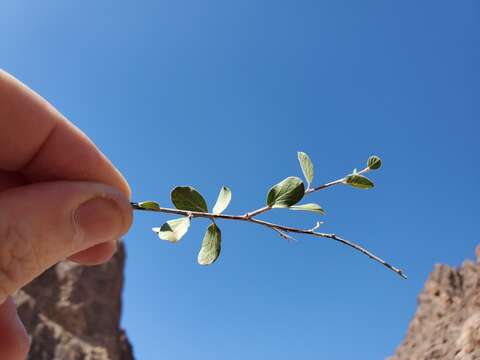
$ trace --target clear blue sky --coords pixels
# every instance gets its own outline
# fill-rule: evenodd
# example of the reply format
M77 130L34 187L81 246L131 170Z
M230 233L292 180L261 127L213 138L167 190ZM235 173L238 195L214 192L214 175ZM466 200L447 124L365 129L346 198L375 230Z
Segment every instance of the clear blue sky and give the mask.
M263 205L267 188L288 175L300 175L295 151L307 151L315 162L318 183L333 180L360 166L372 152L383 156L384 168L372 176L378 187L368 192L340 186L311 197L327 210L324 229L357 241L404 269L410 277L407 282L361 255L328 240L303 238L292 245L270 231L247 224L219 222L223 232L223 254L217 263L207 268L196 265L196 256L207 221L195 221L188 235L175 245L159 241L149 229L167 220L168 216L138 213L126 240L128 252L123 321L139 359L280 359L384 359L401 342L416 306L416 296L436 262L458 265L467 257L472 258L478 237L480 106L480 6L478 1L244 1L62 1L3 0L0 6L0 65L43 95L91 137L129 179L136 200L155 199L168 206L170 189L177 185L195 185L212 204L221 185L228 185L234 191L229 213L241 213ZM318 218L314 215L275 210L264 218L300 226L311 226Z

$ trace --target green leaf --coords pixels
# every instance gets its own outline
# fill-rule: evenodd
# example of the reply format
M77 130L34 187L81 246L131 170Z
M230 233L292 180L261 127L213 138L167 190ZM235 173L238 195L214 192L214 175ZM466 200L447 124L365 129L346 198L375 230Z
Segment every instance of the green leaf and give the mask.
M221 189L216 202L213 209L213 213L218 214L222 213L227 207L229 204L231 200L232 195L231 190L227 187L223 186Z
M345 180L345 183L357 188L363 189L367 189L375 187L374 186L373 182L365 176L357 174L354 174L347 176Z
M325 212L321 206L315 203L308 203L306 204L296 205L289 207L289 209L294 210L308 211L318 213L324 216Z
M144 202L139 202L138 205L139 207L150 210L157 210L161 207L160 206L157 202L153 201L142 201Z
M373 155L371 156L370 156L367 162L367 165L369 169L375 170L380 168L382 164L380 157Z
M156 233L157 233L160 239L169 241L174 243L180 240L187 232L190 225L190 220L187 216L182 218L176 219L168 221L159 228L157 227L151 229Z
M172 190L171 195L171 200L174 205L177 209L190 211L203 212L208 212L208 207L205 200L202 196L197 190L192 187L176 187Z
M297 177L288 177L279 183L273 186L269 191L267 197L267 205L271 207L275 207L279 208L292 206L299 202L303 197L305 193L304 183Z
M307 188L311 186L309 185L313 182L314 174L314 169L313 164L311 160L307 154L303 152L298 152L297 154L298 158L301 168L306 180L307 180Z
M221 248L221 232L216 224L212 223L208 228L203 239L202 246L198 255L197 261L201 265L209 265L216 261L216 260L220 254Z

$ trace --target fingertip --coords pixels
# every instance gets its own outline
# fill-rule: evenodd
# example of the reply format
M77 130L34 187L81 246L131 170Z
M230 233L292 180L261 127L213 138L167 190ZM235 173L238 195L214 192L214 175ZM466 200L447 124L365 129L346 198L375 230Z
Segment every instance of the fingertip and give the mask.
M103 180L96 180L102 182L115 188L116 188L130 201L132 193L129 183L121 172L103 152L97 148L94 143L89 140L91 142L92 146L96 148L98 153L101 154L102 159L106 166L109 170L110 178ZM83 134L85 137L87 135Z
M104 263L108 261L112 258L115 253L117 249L117 241L111 241L96 245L92 247L79 252L69 257L68 259L79 264L89 266L94 265L98 265Z
M118 175L120 187L120 189L124 195L125 195L128 200L131 200L132 195L132 191L130 186L128 182L121 172L116 168L115 169Z
M24 360L28 353L30 345L30 339L26 330L18 316L16 306L12 298L8 297L4 303L0 305L0 351L2 355L2 359L15 360Z
M133 211L129 202L122 193L113 188L106 189L102 196L93 197L80 205L75 211L73 216L77 229L77 233L82 234L83 241L86 245L82 250L89 247L118 239L127 232L131 225L133 220Z

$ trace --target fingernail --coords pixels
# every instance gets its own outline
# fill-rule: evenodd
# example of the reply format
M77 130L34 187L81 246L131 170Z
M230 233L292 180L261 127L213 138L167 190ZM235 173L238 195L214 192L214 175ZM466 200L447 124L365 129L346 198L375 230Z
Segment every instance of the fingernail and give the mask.
M107 198L95 198L84 203L76 210L75 217L75 221L82 236L83 242L89 244L97 244L108 241L116 240L123 234L125 226L125 217L120 207L115 200Z

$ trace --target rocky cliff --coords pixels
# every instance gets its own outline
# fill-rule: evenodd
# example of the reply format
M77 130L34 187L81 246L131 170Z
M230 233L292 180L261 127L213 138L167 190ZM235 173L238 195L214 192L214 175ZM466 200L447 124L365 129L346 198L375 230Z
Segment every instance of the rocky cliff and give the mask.
M123 272L125 257L124 247L121 243L116 254L107 264L93 267L85 267L67 261L54 266L17 294L16 300L20 315L32 337L31 349L28 360L133 360L132 348L123 330L119 327L121 311L121 296L123 284Z
M466 260L460 268L455 269L445 265L437 265L427 281L424 288L418 298L418 308L409 326L405 340L397 349L396 353L388 360L431 360L435 359L454 360L469 360L480 359L480 245L476 251L477 259L476 263Z

